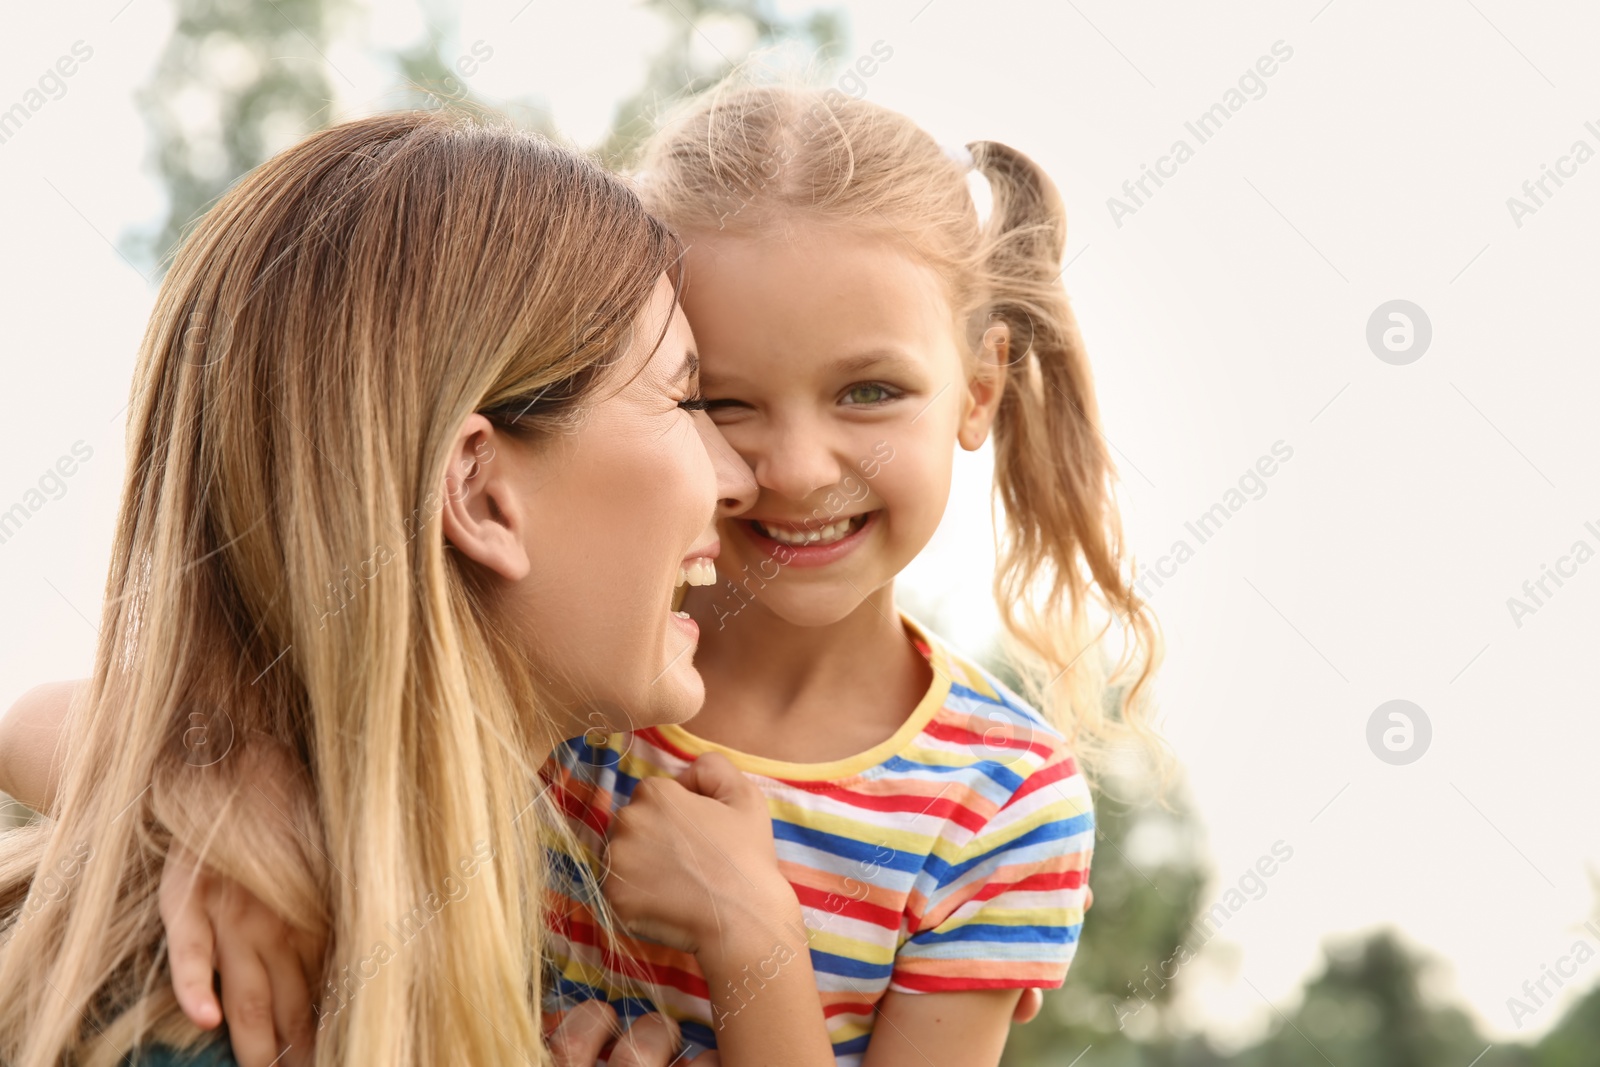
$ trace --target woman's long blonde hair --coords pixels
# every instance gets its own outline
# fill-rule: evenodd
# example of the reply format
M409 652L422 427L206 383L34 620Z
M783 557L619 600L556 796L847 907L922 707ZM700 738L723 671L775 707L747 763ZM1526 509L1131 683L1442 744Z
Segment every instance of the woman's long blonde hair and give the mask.
M53 821L0 840L0 1061L23 1067L69 1062L115 1064L137 1043L197 1044L170 991L156 895L164 854L179 842L251 891L297 928L327 940L318 1064L542 1063L538 1001L542 883L538 765L556 739L536 700L534 665L485 620L483 590L442 541L439 510L450 449L463 419L481 410L505 430L537 436L578 413L679 254L676 241L623 184L593 163L535 137L439 114L405 113L348 122L315 135L251 172L207 214L175 258L143 341L129 409L128 465L92 685L66 725L67 769ZM284 752L309 801L276 801L283 826L237 816L266 806L238 789L264 751Z
M673 115L646 148L641 167L647 206L682 233L770 234L792 219L881 235L936 271L945 283L965 352L973 359L986 324L1004 320L1012 335L1005 386L994 428L995 496L1004 513L994 591L1013 657L1033 698L1073 739L1079 755L1093 759L1109 743L1132 738L1165 767L1164 750L1149 725L1151 684L1163 647L1155 617L1133 589L1114 492L1115 472L1101 429L1088 359L1061 278L1066 231L1065 207L1049 176L1023 153L994 141L977 141L966 148L992 191L992 211L981 225L963 165L902 114L835 91L755 84L742 71ZM1098 652L1113 615L1126 635L1114 668ZM1096 600L1107 620L1096 626L1088 609Z

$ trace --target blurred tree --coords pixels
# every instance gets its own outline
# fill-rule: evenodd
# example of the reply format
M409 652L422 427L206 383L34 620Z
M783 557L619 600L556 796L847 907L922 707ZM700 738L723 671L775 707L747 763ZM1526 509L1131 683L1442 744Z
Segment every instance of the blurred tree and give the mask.
M323 124L332 99L325 55L333 22L346 6L344 0L275 0L267 5L239 0L175 0L176 24L151 80L136 96L151 134L153 160L170 196L166 216L157 230L132 237L130 251L147 262L163 262L187 226L236 179L279 148Z
M1044 1009L1033 1023L1012 1030L1001 1067L1414 1067L1588 1067L1600 1063L1600 989L1578 1004L1535 1049L1521 1044L1491 1045L1464 1011L1427 995L1444 964L1408 947L1391 931L1325 943L1323 971L1306 983L1297 1008L1274 1009L1278 1022L1258 1043L1233 1053L1220 1051L1177 1016L1173 995L1191 975L1184 969L1215 932L1200 915L1208 878L1197 850L1183 845L1201 839L1199 821L1177 788L1161 804L1140 784L1148 778L1136 762L1112 761L1095 774L1096 843L1091 880L1095 896L1066 985L1046 995ZM1014 689L1017 678L1001 656L992 652L984 663Z
M1600 1062L1600 985L1569 1008L1556 1024L1536 1046L1536 1056L1533 1062L1537 1067L1587 1067ZM1594 918L1600 920L1600 872L1591 871L1589 876L1596 903ZM1597 947L1590 937L1591 928L1587 927L1580 935L1592 953ZM1594 967L1597 963L1587 962L1583 966Z
M842 16L831 9L819 8L802 18L786 20L778 16L770 0L646 0L645 6L659 13L671 28L671 40L651 64L644 88L620 104L610 134L600 146L600 157L613 168L629 165L640 147L654 131L659 120L674 102L707 88L757 52L791 44L804 55L807 67L826 66L826 55L840 45L844 36ZM740 43L733 49L716 41Z
M1536 1046L1534 1058L1530 1061L1533 1067L1591 1067L1600 1062L1600 988L1596 988L1570 1008L1556 1025Z
M153 162L168 192L169 206L161 225L127 240L129 255L161 269L185 230L231 183L272 154L332 120L333 79L347 80L326 55L342 21L359 6L352 0L274 0L269 5L236 0L175 0L177 20L153 77L137 96L151 133ZM753 53L792 43L811 65L843 39L841 16L823 8L789 21L776 14L772 0L646 0L671 31L668 45L651 64L644 89L622 103L598 154L612 166L624 162L654 129L653 120L674 100L712 84ZM474 106L478 103L443 53L451 28L428 19L428 7L421 4L426 30L419 42L390 56L397 78L384 106L409 107ZM549 134L555 129L549 113L513 102L505 107L521 125Z
M1527 1061L1506 1058L1509 1048L1493 1059L1484 1051L1490 1046L1467 1015L1456 1007L1436 1004L1423 992L1440 964L1408 948L1391 931L1380 931L1359 940L1334 941L1324 946L1325 970L1306 985L1300 1005L1261 1043L1237 1057L1241 1067L1341 1063L1380 1067L1464 1067L1484 1053L1478 1067L1499 1067Z

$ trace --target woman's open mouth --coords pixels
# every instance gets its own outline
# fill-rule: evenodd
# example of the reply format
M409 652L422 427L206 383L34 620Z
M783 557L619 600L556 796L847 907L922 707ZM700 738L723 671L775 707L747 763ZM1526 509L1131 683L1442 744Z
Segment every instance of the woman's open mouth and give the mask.
M706 556L701 556L687 560L680 567L677 581L671 601L671 610L681 618L687 619L689 615L681 610L689 586L710 586L716 583L717 575L713 558Z

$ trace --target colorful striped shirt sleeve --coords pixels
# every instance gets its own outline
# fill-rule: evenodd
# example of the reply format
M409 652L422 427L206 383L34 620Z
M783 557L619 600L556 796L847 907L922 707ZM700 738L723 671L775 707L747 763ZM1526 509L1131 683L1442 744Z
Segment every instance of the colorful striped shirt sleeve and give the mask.
M947 836L928 858L907 903L908 935L896 953L889 989L901 992L926 993L1008 988L1052 988L1062 986L1080 934L1094 835L1094 822L1088 786L1063 742L1019 780L1007 801L975 832ZM994 777L1003 778L1013 769L996 766Z

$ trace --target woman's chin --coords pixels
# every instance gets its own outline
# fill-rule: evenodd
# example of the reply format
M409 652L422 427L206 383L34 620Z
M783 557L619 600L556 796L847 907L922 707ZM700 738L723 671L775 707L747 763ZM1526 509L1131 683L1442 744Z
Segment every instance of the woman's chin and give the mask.
M694 660L698 645L698 628L693 620L675 615L662 643L658 666L649 685L638 706L649 716L649 722L641 721L640 726L680 723L690 719L699 712L706 699L705 684Z
M700 674L694 666L690 655L685 655L682 660L669 666L653 687L647 698L651 721L640 725L662 725L684 723L698 714L705 702L705 686Z

